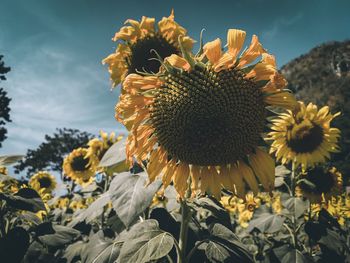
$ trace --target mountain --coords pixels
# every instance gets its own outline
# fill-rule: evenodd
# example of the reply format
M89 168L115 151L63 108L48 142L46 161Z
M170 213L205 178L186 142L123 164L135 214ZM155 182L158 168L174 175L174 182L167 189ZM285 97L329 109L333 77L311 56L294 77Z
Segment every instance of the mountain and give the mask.
M309 52L293 60L282 67L281 71L288 81L288 88L295 92L296 97L306 103L311 102L315 103L320 107L326 105L330 106L332 113L341 111L342 115L338 117L332 122L333 126L338 127L342 133L341 144L341 152L334 155L332 159L335 166L341 170L345 178L346 185L350 185L350 40L342 42L331 42L323 44L314 48Z

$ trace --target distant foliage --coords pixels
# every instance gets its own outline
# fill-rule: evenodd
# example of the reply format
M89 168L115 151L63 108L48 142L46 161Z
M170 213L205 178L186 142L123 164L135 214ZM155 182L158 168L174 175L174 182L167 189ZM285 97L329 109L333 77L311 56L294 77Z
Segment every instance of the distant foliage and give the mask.
M25 159L15 166L15 173L18 173L22 171L26 170L28 178L32 174L41 170L48 170L62 172L62 165L64 156L70 153L74 149L79 147L86 146L87 142L93 137L92 134L85 132L80 131L76 129L70 129L65 128L61 129L57 129L57 132L52 135L45 135L45 141L39 145L37 149L29 149L26 154Z
M12 99L8 98L7 93L1 86L0 89L0 147L2 146L2 142L7 138L6 133L7 135L7 129L3 126L5 126L6 122L10 122L10 114L9 116L10 109L9 104L11 100ZM8 73L11 69L10 67L6 67L3 61L2 60L3 56L1 54L0 56L0 82L6 80L5 74Z

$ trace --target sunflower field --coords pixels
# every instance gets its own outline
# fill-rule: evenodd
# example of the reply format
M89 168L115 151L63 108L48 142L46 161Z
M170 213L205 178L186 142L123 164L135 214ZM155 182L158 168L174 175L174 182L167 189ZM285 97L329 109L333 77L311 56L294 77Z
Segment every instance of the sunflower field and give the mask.
M128 19L112 39L116 45L115 51L102 60L109 73L113 89L119 89L120 96L111 112L119 123L125 126L126 134L104 132L63 157L61 178L45 170L33 173L29 180L21 180L11 175L7 167L21 160L24 156L8 155L0 156L0 262L104 263L173 262L181 263L220 262L267 263L350 262L350 196L346 191L343 174L332 162L333 154L340 151L341 131L333 125L332 120L342 118L342 112L332 112L329 106L296 99L292 91L287 88L287 81L278 69L274 55L270 54L255 34L248 38L245 30L232 28L227 30L227 39L218 39L203 43L204 29L198 38L189 35L186 29L176 22L173 10L170 15L158 20L144 16L140 20ZM61 195L54 192L58 184L63 184L65 190Z

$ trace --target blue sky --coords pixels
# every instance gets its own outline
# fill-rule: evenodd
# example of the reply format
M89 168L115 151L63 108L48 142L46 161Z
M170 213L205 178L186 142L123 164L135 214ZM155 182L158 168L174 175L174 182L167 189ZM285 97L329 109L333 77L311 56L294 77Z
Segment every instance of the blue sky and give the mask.
M44 140L44 135L53 133L56 127L76 128L96 134L101 129L108 131L124 132L123 127L114 120L114 106L118 99L119 94L118 90L110 91L109 76L105 66L101 65L101 60L113 51L116 45L111 38L127 18L139 19L143 15L159 18L169 15L171 8L175 9L175 19L188 30L190 35L198 40L200 29L205 28L204 40L209 41L219 37L225 40L227 28L238 28L246 30L249 36L256 33L267 50L276 56L279 66L308 51L313 47L326 41L349 39L350 9L350 1L295 0L291 1L234 0L228 1L170 1L164 0L144 1L50 0L2 0L0 22L0 54L4 55L5 64L12 67L12 71L7 75L8 81L2 83L12 99L11 106L11 117L13 121L8 127L9 137L0 150L0 154L24 154L28 148L34 148Z

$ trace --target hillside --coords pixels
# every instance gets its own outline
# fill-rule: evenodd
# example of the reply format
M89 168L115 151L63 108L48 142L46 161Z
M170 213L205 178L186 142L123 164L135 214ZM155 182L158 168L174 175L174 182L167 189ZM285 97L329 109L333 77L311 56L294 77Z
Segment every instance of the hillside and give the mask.
M288 81L288 88L294 91L297 98L306 102L313 102L320 106L329 105L332 112L342 111L342 115L334 120L333 124L342 130L341 153L334 155L334 164L341 169L347 179L347 185L349 185L350 171L350 41L342 42L331 42L323 44L314 48L308 53L301 56L284 65L281 70Z

